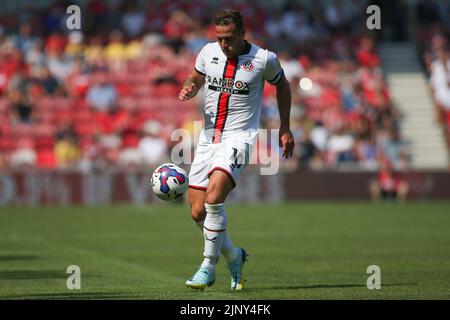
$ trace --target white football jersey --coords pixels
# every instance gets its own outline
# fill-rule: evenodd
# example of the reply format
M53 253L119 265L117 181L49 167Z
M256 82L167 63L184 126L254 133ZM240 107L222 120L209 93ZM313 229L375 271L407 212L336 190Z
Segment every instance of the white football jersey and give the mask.
M283 70L275 53L246 42L246 47L242 54L232 59L228 59L222 51L218 42L214 42L204 46L197 56L195 68L198 72L205 75L204 96L204 106L205 126L203 136L208 142L218 143L229 138L235 138L237 134L243 134L249 138L251 144L258 132L260 114L262 105L264 80L273 85L277 84L282 78Z

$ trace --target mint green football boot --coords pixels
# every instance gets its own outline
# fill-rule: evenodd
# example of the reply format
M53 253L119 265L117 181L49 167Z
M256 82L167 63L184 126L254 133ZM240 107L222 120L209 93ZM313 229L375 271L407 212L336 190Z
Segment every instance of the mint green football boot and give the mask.
M239 251L238 256L235 261L227 265L227 267L229 270L231 278L231 289L234 290L241 290L244 288L245 282L246 281L243 277L243 269L244 265L247 260L248 255L244 249L242 248L238 248Z
M204 289L208 286L208 287L213 285L215 281L215 271L214 269L210 269L206 267L200 267L199 269L190 279L186 281L186 285L191 288L203 290Z

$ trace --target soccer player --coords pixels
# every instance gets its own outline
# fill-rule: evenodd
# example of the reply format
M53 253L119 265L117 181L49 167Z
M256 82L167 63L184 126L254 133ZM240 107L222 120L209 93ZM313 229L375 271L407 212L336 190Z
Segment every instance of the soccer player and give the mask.
M204 84L204 112L205 128L201 132L189 176L189 200L192 218L203 231L204 237L204 259L198 271L186 282L187 286L196 289L202 289L213 284L215 280L215 268L221 252L224 256L231 276L231 290L240 290L244 287L243 268L247 255L246 251L242 248L234 246L227 232L227 216L224 203L228 195L236 185L240 175L248 163L250 150L256 141L262 104L264 81L276 86L281 126L279 131L280 141L284 158L292 157L294 142L289 123L291 102L290 88L276 54L245 41L245 30L242 15L236 10L226 9L218 12L215 18L215 29L217 41L204 46L197 56L194 69L185 82L179 94L179 99L183 101L193 98Z

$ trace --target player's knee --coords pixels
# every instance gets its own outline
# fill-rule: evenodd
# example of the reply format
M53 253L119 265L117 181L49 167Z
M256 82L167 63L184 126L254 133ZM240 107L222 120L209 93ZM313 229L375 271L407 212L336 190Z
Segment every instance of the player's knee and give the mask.
M191 205L191 215L193 220L197 222L203 221L205 219L206 215L206 211L203 203L199 204L195 204Z
M218 188L214 187L210 188L209 187L206 193L205 203L212 204L216 204L223 203L224 201L223 196Z

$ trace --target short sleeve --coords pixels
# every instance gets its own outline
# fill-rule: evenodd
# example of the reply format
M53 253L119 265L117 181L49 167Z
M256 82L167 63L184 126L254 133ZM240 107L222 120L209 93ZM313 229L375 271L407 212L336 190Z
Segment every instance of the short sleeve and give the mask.
M275 85L282 79L283 71L283 70L280 63L278 58L274 52L268 51L267 58L266 66L264 72L264 79L270 83L271 85Z
M200 73L204 75L206 74L205 63L205 56L206 46L201 49L201 50L198 54L195 63L195 70Z

